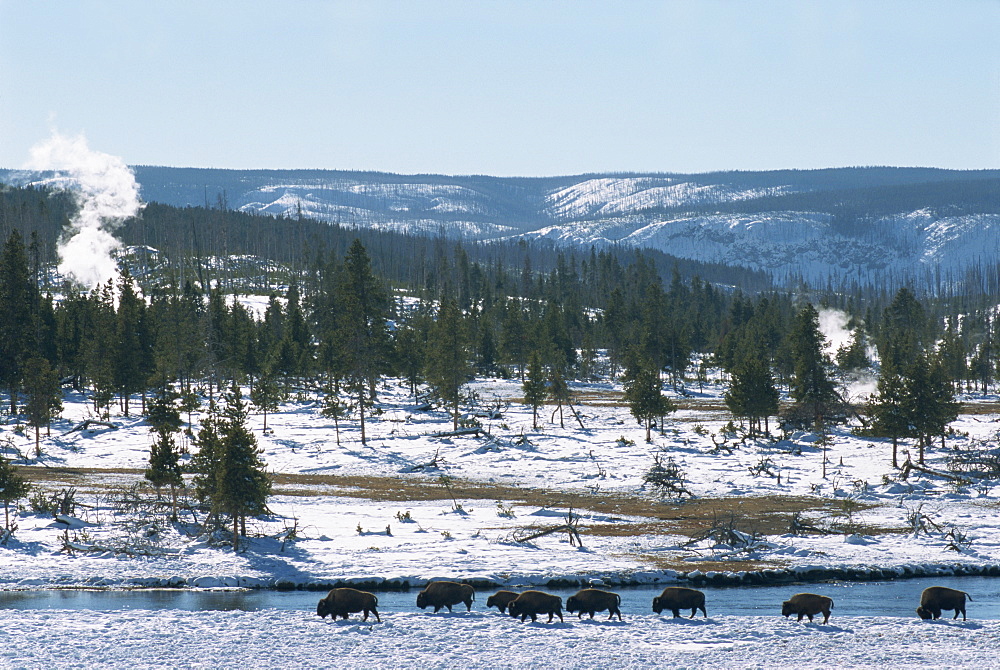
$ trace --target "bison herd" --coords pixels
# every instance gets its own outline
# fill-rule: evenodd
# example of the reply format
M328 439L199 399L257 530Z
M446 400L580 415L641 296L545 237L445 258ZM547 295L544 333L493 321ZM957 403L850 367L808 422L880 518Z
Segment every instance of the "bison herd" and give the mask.
M524 622L529 616L534 623L539 615L547 615L550 623L556 615L563 622L562 597L536 590L519 592L500 590L486 600L487 609L496 607L499 611ZM377 609L378 599L374 594L350 588L335 588L317 603L317 615L323 618L330 614L334 620L340 617L347 620L349 613L363 613L363 622L372 614L381 622ZM433 607L435 613L446 607L450 613L453 605L464 603L469 612L475 599L475 590L471 585L448 581L434 581L417 594L416 605L421 609ZM588 587L566 599L566 611L581 618L585 612L593 620L595 613L607 611L609 620L617 616L621 622L621 597L616 593ZM945 587L935 586L923 590L917 613L922 619L939 619L943 610L955 610L954 620L961 614L966 621L965 601L973 599L965 592ZM660 595L653 598L652 609L658 615L667 609L676 619L682 610L691 610L690 618L694 618L699 610L706 618L705 595L702 591L684 587L666 587ZM829 620L833 604L832 598L810 593L798 593L782 603L782 616L788 617L795 613L799 622L806 616L811 623L815 615L823 613L825 625Z

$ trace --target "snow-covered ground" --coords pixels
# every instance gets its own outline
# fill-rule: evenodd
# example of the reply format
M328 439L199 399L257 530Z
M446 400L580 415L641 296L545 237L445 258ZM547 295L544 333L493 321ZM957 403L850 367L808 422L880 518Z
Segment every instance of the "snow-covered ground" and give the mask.
M0 664L4 667L94 668L235 667L446 668L782 668L786 667L899 668L919 666L945 668L997 668L1000 622L931 623L891 618L860 617L828 624L801 624L779 618L749 617L668 620L645 614L620 623L593 620L525 624L495 612L440 615L413 613L383 617L383 623L323 620L290 611L224 612L146 611L91 612L49 610L21 612L6 619L0 630Z
M939 569L947 565L1000 565L1000 522L996 480L963 487L919 472L900 482L890 464L889 443L855 436L847 426L829 432L826 479L822 477L823 442L805 431L776 442L727 440L720 385L692 388L651 445L626 409L613 402L618 389L608 383L576 384L583 427L566 411L562 428L551 407L541 409L538 430L532 429L530 410L512 400L520 395L519 383L490 379L473 386L483 403L500 407L502 418L480 418L485 435L439 436L452 428L444 412L420 411L395 382L382 391L380 416L368 424L368 444L361 444L356 421L341 421L339 446L334 424L320 415L318 399L308 394L291 399L269 418L266 436L260 414L250 419L270 471L300 476L277 484L270 518L254 523L246 551L235 554L215 537L188 535L190 524L131 526L113 512L113 498L142 476L151 440L147 425L135 417L112 416L116 429L69 430L90 414L82 398L70 398L31 471L44 492L76 487L78 520L68 527L22 506L14 535L0 549L0 588L179 586L314 586L341 580L419 584L433 578L481 579L500 584L544 586L552 578L669 584L689 573L746 569L741 559L804 573L815 568ZM682 621L631 611L623 623L595 621L525 624L486 610L480 602L471 613L390 612L378 623L320 621L313 612L273 609L245 612L23 610L0 625L0 665L7 667L164 667L313 667L337 658L340 667L788 667L815 664L844 667L902 667L918 663L946 667L999 667L1000 622L973 618L966 622L924 622L911 618L852 616L836 609L830 625L797 623L774 616L724 616ZM750 551L705 542L685 548L687 537L653 522L665 503L641 481L656 456L675 459L696 502L719 498L721 508L738 515L750 498L801 498L814 504L803 518L819 526L835 522L858 530L827 535L761 534ZM584 548L572 546L562 533L523 543L512 541L516 529L562 523L571 493L598 499L625 496L642 502L631 515L577 507ZM986 399L977 413L961 416L945 451L938 446L928 453L928 466L943 470L952 447L995 443L998 415L989 412ZM401 491L352 497L348 480L308 478L308 474L398 480ZM441 474L516 495L442 497ZM0 429L7 456L33 454L33 434L9 422ZM429 499L404 494L412 484L438 493ZM914 535L911 521L922 514L927 530ZM956 533L966 540L957 552L947 546ZM83 475L63 468L89 468ZM77 550L63 551L66 538Z
M394 580L417 584L434 577L482 579L498 583L540 584L557 577L658 583L710 563L709 571L741 559L803 571L817 567L881 567L904 571L908 566L993 565L1000 563L1000 523L995 480L959 487L942 478L915 473L900 482L890 464L890 446L886 441L856 437L849 427L834 428L828 437L826 479L822 477L823 448L817 435L801 431L777 442L729 441L719 450L729 416L720 408L721 386L692 389L651 445L626 409L611 402L617 389L608 383L576 384L583 426L567 411L562 428L551 407L541 409L538 430L532 430L530 410L512 401L521 392L517 382L491 379L473 387L486 406L500 406L503 418L480 420L487 435L438 436L452 427L444 412L418 411L398 384L387 384L381 396L382 415L368 424L368 444L361 444L356 421L341 421L339 446L333 421L320 416L318 399L305 393L268 417L268 435L262 433L263 416L253 415L252 423L269 469L277 473L391 478L438 493L430 501L385 493L372 500L346 495L344 480L300 479L277 484L270 518L257 522L247 551L236 554L219 546L218 538L186 536L184 525L134 528L111 512L112 498L139 477L132 471L145 468L151 437L141 418L112 417L117 427L70 431L90 410L79 398L70 398L35 466L44 491L76 486L80 524L70 527L22 508L16 533L0 551L0 586L170 584L199 585L308 585L341 579ZM751 549L706 542L684 548L687 537L650 523L664 502L641 481L657 456L673 459L684 472L694 500L721 499L720 510L739 516L746 497L802 498L814 506L801 517L808 523L853 529L833 534L760 533ZM564 496L576 492L594 498L636 496L641 504L625 516L577 507L585 547L571 546L566 534L554 534L521 544L511 538L516 528L561 524L569 509ZM996 414L962 415L944 451L938 446L928 453L928 466L943 469L951 448L980 441L995 445ZM499 487L497 496L451 500L442 494L441 475ZM32 432L7 424L0 433L0 443L9 438L8 453L33 454ZM93 468L101 471L73 479L58 468ZM923 517L926 531L913 534L912 521ZM296 538L287 542L282 533L294 527ZM79 551L61 551L67 538Z

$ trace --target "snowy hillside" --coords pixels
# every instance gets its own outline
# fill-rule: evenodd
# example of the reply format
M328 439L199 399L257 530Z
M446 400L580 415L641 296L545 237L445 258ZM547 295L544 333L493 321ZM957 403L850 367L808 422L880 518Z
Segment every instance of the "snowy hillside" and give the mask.
M770 272L779 281L798 276L823 283L828 277L878 283L886 276L939 276L956 280L968 266L987 266L1000 260L1000 171L955 171L909 168L850 168L808 171L738 172L704 174L594 175L541 178L422 175L303 170L215 170L139 166L134 168L143 199L179 206L221 206L245 212L311 218L346 226L479 240L519 237L545 238L564 245L620 245L655 248L677 257ZM47 175L0 170L0 181L21 184L46 183Z

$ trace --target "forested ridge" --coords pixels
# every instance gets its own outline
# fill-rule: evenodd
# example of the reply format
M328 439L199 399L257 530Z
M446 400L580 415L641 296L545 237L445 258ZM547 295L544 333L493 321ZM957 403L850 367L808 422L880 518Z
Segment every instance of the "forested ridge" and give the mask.
M143 412L158 436L148 477L162 485L179 485L180 470L170 435L180 429L180 409L209 399L210 415L197 439L201 456L192 463L211 498L210 456L222 449L243 449L248 463L255 459L253 442L242 427L248 407L240 388L249 388L249 402L266 414L297 387L322 392L327 417L359 422L364 442L366 420L378 411L378 388L389 377L409 387L415 399L438 402L452 414L456 431L468 399L463 387L475 376L517 378L523 383L524 402L537 410L545 402L573 410L568 380L621 380L625 402L647 432L675 407L663 388L681 392L705 380L710 368L722 368L730 383L725 402L750 435L768 432L770 417L812 425L861 410L871 434L917 439L921 454L955 417L957 390L988 389L998 372L993 309L982 295L934 301L905 288L893 292L852 295L806 287L775 288L753 273L679 262L659 254L592 249L576 253L524 242L485 245L340 228L307 220L246 215L219 208L176 208L153 204L117 232L126 245L119 277L90 292L52 282L50 272L59 231L74 207L64 196L33 189L2 191L0 287L0 388L7 394L4 412L41 431L60 410L64 385L87 393L96 417ZM818 313L828 308L844 313L853 338L831 357L825 355ZM862 406L845 394L840 382L861 373L878 374L879 390ZM262 510L267 484L256 482L256 502L212 508L237 524ZM259 318L237 296L268 294L267 307ZM779 407L780 390L788 391L789 404ZM728 278L736 287L699 274ZM225 392L225 409L213 404Z

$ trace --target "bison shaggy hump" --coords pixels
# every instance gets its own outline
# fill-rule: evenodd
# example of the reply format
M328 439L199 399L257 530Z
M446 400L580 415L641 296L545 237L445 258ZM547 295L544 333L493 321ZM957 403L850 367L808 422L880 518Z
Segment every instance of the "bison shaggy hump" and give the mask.
M596 589L583 589L566 599L566 611L570 613L578 612L578 618L582 618L583 613L589 613L591 619L593 619L596 611L609 611L609 619L613 619L616 614L621 622L622 618L620 610L621 596L615 593Z
M519 594L515 592L505 590L501 590L490 596L489 597L486 603L487 608L496 606L501 613L505 613L510 602L517 598Z
M378 601L374 594L349 588L337 588L332 590L322 599L317 604L317 615L324 619L327 615L331 615L334 620L339 616L346 620L349 613L363 612L363 621L367 620L369 613L373 614L380 623L380 618L376 608Z
M453 605L461 602L467 604L467 611L471 611L471 605L475 598L475 591L471 585L448 581L430 582L422 591L418 593L416 603L419 608L423 609L429 606L433 607L436 614L442 607L447 607L450 613Z
M934 586L924 589L921 596L920 605L916 610L921 619L936 619L940 618L942 610L955 610L954 620L961 613L965 622L966 618L965 599L973 600L971 596L965 592L945 587Z
M671 610L675 618L680 617L680 609L691 609L691 619L695 616L699 608L707 618L705 606L705 595L702 591L684 587L666 587L660 596L654 597L652 604L653 611L658 614L665 610Z
M533 622L537 621L537 614L549 614L548 622L553 622L553 615L558 615L561 622L563 621L562 608L562 599L558 596L539 591L529 590L522 593L508 605L508 612L510 616L515 617L520 616L523 623L529 615Z
M803 616L807 616L811 623L815 614L824 613L824 625L828 622L833 604L832 599L828 597L809 593L800 593L795 595L790 599L782 603L782 614L786 618L792 614L797 614L797 621L801 621Z

